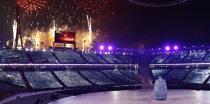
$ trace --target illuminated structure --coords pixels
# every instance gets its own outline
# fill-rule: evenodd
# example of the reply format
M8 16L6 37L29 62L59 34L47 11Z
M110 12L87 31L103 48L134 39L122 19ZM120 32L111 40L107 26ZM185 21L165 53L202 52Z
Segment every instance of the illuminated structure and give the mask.
M16 30L17 28L16 32L15 45L15 47L13 48L17 49L18 45L19 37L20 39L21 44L20 42L21 46L22 50L23 48L23 44L21 32L20 20L21 10L19 5L17 3L16 6L16 22L17 20L16 28L17 26ZM13 42L13 44L14 44L14 43Z
M34 29L27 31L27 29L24 29L24 27L23 23L21 28L21 23L25 21L20 20L23 18L21 16L26 13L26 15L31 15L31 13L36 12L38 13L40 9L42 9L48 3L47 0L16 0L16 19L13 26L13 46L11 46L15 49L20 48L32 48L36 50L40 50L45 49L51 47L64 47L71 47L80 49L84 51L85 50L91 49L94 41L95 40L98 33L93 31L92 28L92 19L91 17L87 15L87 25L88 27L84 29L73 30L75 32L74 41L71 42L71 44L69 44L69 42L56 42L55 39L55 31L61 32L65 32L72 31L72 28L69 28L69 27L65 25L58 27L56 27L55 20L53 22L53 27L52 27L46 31L45 29L44 31L42 30ZM56 45L54 43L60 43ZM72 44L73 44L73 46L71 45ZM76 44L77 42L77 46Z
M32 13L33 11L37 11L43 7L44 7L44 6L47 2L44 0L16 0L16 23L14 23L13 28L13 36L16 36L14 37L13 38L13 48L17 49L19 44L19 40L20 42L21 49L23 49L23 37L21 33L21 8L25 10L24 11L28 13L28 12ZM16 35L14 34L15 32L16 34Z
M55 32L53 47L58 47L71 48L72 46L70 45L73 45L74 50L76 47L76 42L75 37L76 39L76 33L74 32L67 32L61 31L59 32Z

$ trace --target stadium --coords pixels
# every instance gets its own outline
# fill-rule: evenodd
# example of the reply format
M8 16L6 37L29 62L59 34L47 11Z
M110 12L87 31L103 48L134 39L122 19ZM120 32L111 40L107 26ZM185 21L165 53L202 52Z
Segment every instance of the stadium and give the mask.
M208 6L206 2L190 0L118 0L114 1L110 0L37 0L9 0L4 2L0 1L0 104L104 104L148 104L173 104L177 103L186 104L209 104L210 84L210 63L209 30L209 26L207 17L210 17L205 11ZM166 94L166 97L158 99L162 93ZM160 81L165 82L161 86Z
M77 51L69 49L58 49L46 51L19 51L8 49L1 50L1 91L2 99L6 96L18 94L17 96L5 104L9 104L26 103L33 98L35 103L38 99L42 100L37 96L50 96L52 101L58 99L59 97L74 96L87 93L108 91L141 89L143 87L149 87L150 84L154 84L154 80L161 76L165 78L168 84L168 87L172 89L181 89L204 90L209 90L209 79L210 79L208 66L209 66L209 51L207 47L192 47L181 50L174 50L170 51L165 50L153 49L148 50L142 53L134 50L119 50L115 52L108 53L86 52ZM22 97L21 93L28 97ZM42 99L45 102L50 100ZM148 64L142 66L141 63ZM145 73L150 73L146 77ZM34 100L34 96L38 98ZM145 75L142 75L143 71Z

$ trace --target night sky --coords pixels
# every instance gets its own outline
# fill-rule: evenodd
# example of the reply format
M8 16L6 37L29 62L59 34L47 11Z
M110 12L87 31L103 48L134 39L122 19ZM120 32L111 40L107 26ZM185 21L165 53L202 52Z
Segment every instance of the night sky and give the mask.
M204 44L205 45L210 45L210 14L209 12L210 8L208 0L190 0L180 5L168 7L150 7L138 6L129 2L126 0L112 0L111 1L108 6L106 3L103 7L91 6L91 9L97 9L96 12L91 12L90 8L88 9L81 10L82 6L78 9L75 10L71 9L66 10L62 7L58 6L59 2L55 4L57 4L54 9L59 10L60 13L51 14L44 9L48 8L46 7L39 11L38 17L34 18L35 14L27 15L26 16L27 19L23 22L32 21L40 21L40 26L35 26L37 27L41 27L50 25L50 20L55 19L63 24L66 22L71 26L82 27L83 19L85 18L85 14L89 13L93 18L95 17L94 23L95 27L94 28L100 29L101 36L99 40L105 43L111 43L118 47L125 47L132 48L136 47L140 44L144 44L146 46L150 46L157 47L166 44L196 45ZM0 39L3 41L10 39L12 36L11 28L11 24L13 20L11 18L15 16L13 12L8 13L8 6L14 6L13 1L15 0L1 0L0 7ZM74 19L68 22L69 18L65 21L66 14L70 16L74 15ZM72 14L71 10L73 11L80 10L78 15ZM4 3L1 1L9 1L6 7L7 8L3 8ZM65 15L60 19L55 17L62 14ZM10 11L13 11L14 7L11 7ZM30 26L24 24L25 28ZM30 28L36 27L32 24ZM70 0L62 0L65 1L72 1ZM45 15L51 15L48 17ZM78 23L80 25L74 25ZM49 22L42 22L47 21ZM80 18L80 20L77 19Z

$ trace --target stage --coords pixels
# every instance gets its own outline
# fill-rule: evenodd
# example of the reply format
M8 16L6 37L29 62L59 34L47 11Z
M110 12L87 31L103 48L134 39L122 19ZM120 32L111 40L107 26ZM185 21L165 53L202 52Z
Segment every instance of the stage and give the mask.
M157 101L153 99L153 91L151 90L132 90L128 91L117 91L103 92L86 94L78 96L69 97L58 100L54 102L48 103L51 104L210 104L210 91L203 91L185 90L169 90L168 95L168 99L165 101Z

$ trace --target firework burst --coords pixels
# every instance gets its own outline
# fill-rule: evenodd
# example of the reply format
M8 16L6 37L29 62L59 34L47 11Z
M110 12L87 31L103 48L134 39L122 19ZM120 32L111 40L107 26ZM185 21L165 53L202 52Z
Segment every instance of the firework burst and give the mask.
M95 16L99 16L104 15L102 16L109 14L110 12L110 11L112 0L78 0L80 1L76 0L76 3L75 3L80 10L82 10L85 14Z
M45 0L17 0L17 4L27 12L33 13L31 12L36 11L37 11L43 8L43 6L44 8L47 3L47 1Z

